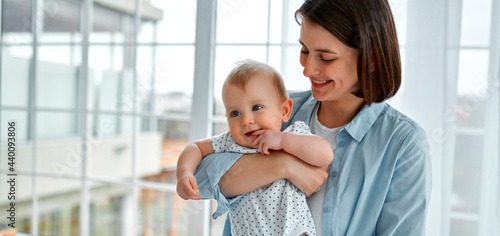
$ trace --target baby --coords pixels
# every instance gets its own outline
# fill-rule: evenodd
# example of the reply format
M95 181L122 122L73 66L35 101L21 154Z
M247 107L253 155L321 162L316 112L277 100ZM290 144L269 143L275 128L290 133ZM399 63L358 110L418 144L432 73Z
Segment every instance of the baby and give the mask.
M189 144L180 155L177 166L177 193L184 199L190 199L199 200L197 184L193 174L200 161L206 156L217 152L260 153L266 155L272 150L283 150L312 165L319 166L327 166L333 161L333 152L329 143L321 137L312 135L307 124L299 121L280 131L283 122L287 122L292 112L292 100L288 98L281 76L271 67L265 64L250 60L246 60L238 64L228 76L223 86L222 96L225 108L229 132ZM306 195L286 179L280 179L268 185L245 194L237 201L232 204L229 211L232 235L316 235L313 219L306 202Z

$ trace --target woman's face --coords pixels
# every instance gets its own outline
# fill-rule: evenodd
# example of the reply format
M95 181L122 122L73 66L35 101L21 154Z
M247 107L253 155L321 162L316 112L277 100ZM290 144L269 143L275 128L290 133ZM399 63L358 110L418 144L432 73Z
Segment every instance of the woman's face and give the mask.
M357 72L357 64L358 50L349 47L345 45L323 27L319 25L309 21L304 17L301 24L300 42L302 46L300 56L300 64L304 67L303 74L310 79L312 93L315 99L319 101L343 101L356 97L351 93L359 89L359 84Z

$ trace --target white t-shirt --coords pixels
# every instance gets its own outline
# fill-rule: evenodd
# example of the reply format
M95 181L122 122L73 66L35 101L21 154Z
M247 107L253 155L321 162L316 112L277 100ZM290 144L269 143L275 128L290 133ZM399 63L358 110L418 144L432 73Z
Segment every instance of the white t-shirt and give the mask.
M323 204L325 196L328 181L328 177L321 187L319 191L313 194L306 199L313 217L314 221L316 230L316 235L321 236L322 234L322 220ZM316 105L311 118L310 127L312 133L325 139L330 143L333 151L336 149L336 144L337 136L339 132L344 126L339 127L335 128L328 128L322 125L318 120L317 112L318 112L319 105Z

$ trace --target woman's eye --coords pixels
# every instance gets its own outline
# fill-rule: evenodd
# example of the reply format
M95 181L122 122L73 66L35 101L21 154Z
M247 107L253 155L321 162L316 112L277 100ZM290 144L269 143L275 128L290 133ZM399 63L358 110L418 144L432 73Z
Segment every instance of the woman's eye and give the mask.
M330 62L334 60L335 59L328 59L321 57L321 60L325 62Z
M241 113L238 111L233 111L230 113L231 117L236 117L240 115Z
M252 108L252 111L256 111L262 109L262 106L258 105L254 105Z
M302 49L300 51L301 54L308 54L309 52L309 51Z

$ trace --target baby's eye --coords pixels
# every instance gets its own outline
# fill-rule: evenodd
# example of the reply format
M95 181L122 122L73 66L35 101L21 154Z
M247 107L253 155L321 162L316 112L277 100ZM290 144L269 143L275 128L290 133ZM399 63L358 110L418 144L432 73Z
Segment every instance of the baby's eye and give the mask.
M254 105L252 108L252 111L256 111L262 109L262 106L258 105Z
M241 113L238 111L233 111L230 113L231 117L236 117L240 115Z

